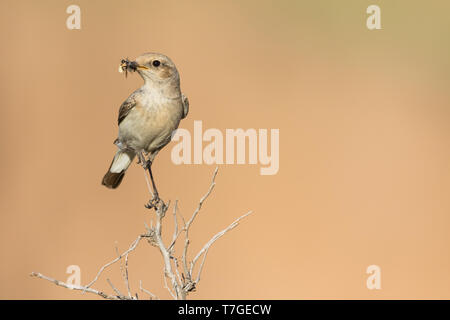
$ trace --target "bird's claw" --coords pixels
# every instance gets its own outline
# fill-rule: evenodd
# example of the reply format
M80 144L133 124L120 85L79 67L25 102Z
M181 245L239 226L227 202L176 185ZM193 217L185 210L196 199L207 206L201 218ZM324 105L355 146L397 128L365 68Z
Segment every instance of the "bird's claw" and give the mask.
M158 204L163 201L160 199L158 194L155 194L151 200L144 206L148 209L155 208L157 208Z

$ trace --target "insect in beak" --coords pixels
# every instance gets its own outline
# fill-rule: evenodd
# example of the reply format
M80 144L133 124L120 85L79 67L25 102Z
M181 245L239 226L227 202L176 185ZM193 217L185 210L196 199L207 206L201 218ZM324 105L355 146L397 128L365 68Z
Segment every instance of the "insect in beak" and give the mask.
M127 77L128 71L133 72L138 70L139 69L148 69L147 67L140 65L137 62L133 61L129 61L128 58L122 60L120 65L119 68L119 73L121 73L125 72L125 77Z
M128 71L132 71L130 72L136 71L137 67L138 66L136 62L132 61L129 61L128 58L126 59L122 59L119 68L119 73L121 73L125 72L125 77L127 77L128 73Z

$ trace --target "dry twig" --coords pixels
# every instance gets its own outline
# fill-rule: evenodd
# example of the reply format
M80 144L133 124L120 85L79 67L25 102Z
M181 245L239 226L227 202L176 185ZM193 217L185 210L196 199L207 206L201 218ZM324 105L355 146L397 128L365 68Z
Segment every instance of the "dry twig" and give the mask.
M191 261L188 261L189 235L189 230L199 213L204 203L212 192L215 186L215 181L218 171L217 167L213 174L211 183L208 190L200 200L190 219L186 222L183 217L178 211L178 201L176 201L173 209L174 229L170 244L166 246L163 240L162 233L163 220L167 211L170 206L170 201L167 205L160 199L148 209L155 209L155 224L152 219L150 227L145 225L146 233L137 237L126 251L119 255L113 260L107 263L100 268L93 280L84 286L79 286L73 285L33 272L31 276L43 279L65 288L95 294L107 299L116 300L133 300L138 299L137 293L133 296L129 280L128 269L128 260L129 254L135 250L142 239L146 238L151 245L156 246L159 250L163 259L164 265L163 276L164 286L169 292L173 299L181 300L185 299L189 293L195 290L200 281L208 251L215 242L228 232L236 227L242 219L252 213L251 211L243 215L234 221L226 228L216 234L208 241ZM95 289L91 288L96 282L105 270L124 258L124 268L121 263L120 268L127 292L126 296L121 293L112 283L108 278L107 281L117 295L111 295ZM177 241L182 233L184 233L184 244L181 259L182 272L180 274L178 259L175 255L175 245ZM142 287L142 280L139 284L140 291L149 295L151 299L158 299L154 294ZM194 268L201 257L202 257L197 273L196 277L193 277ZM183 226L180 230L178 224L177 213L183 219ZM147 184L151 195L153 195L150 185L146 176Z

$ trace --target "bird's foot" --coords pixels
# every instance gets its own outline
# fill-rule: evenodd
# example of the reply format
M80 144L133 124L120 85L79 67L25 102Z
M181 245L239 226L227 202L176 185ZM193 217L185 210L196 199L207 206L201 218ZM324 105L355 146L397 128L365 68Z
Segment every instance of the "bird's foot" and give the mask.
M164 203L160 198L158 194L154 194L152 199L144 206L148 209L155 208L156 210L158 206L161 202L164 206Z

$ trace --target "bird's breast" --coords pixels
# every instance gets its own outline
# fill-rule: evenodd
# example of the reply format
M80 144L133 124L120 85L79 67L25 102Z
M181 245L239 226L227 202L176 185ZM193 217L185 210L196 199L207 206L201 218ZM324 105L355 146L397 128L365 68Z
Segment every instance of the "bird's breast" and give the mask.
M128 146L136 150L143 150L150 152L157 150L161 148L170 141L172 132L177 129L182 116L182 106L181 101L172 100L159 103L142 103L133 108L127 116L121 123L119 127L119 140L123 142Z

